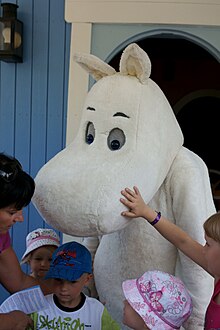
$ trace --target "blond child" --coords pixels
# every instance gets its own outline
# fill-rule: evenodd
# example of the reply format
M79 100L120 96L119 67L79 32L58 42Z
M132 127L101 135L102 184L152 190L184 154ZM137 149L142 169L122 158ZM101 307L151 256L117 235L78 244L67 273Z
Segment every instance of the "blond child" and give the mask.
M120 192L125 197L120 199L121 203L125 205L129 210L121 213L124 217L133 218L141 217L145 219L164 237L195 262L214 277L214 291L209 305L206 312L205 321L205 330L220 329L220 213L214 214L205 221L204 226L206 244L203 246L194 240L185 232L177 226L169 221L161 215L161 213L153 210L145 203L137 187L133 187L133 190L126 188Z
M182 281L178 278L174 276L161 271L148 271L141 276L140 278L127 280L123 282L122 287L126 300L124 302L124 310L123 323L132 329L137 330L169 330L180 329L181 325L190 317L192 310L192 300Z
M37 228L28 234L26 238L26 250L22 257L21 264L25 263L29 265L31 270L30 275L38 280L42 280L46 275L49 269L52 258L53 253L60 244L60 239L56 232L52 229L42 228Z

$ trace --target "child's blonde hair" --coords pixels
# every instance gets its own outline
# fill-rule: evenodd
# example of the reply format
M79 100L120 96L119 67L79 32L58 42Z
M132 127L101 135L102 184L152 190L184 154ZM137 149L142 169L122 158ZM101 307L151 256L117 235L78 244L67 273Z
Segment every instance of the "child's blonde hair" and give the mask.
M22 255L21 263L25 263L29 262L31 256L30 253L36 249L43 246L52 246L59 247L60 243L60 239L58 235L53 229L45 228L37 228L29 233L26 238L26 250L23 256ZM28 259L27 257L30 255Z
M25 257L24 257L20 263L21 264L29 264L32 258L32 256L34 252L36 249L31 252ZM43 247L50 251L52 254L55 251L56 247L55 245L43 245Z
M220 243L220 213L218 212L209 217L205 222L203 226L204 228L204 230L207 236L213 239L217 242Z

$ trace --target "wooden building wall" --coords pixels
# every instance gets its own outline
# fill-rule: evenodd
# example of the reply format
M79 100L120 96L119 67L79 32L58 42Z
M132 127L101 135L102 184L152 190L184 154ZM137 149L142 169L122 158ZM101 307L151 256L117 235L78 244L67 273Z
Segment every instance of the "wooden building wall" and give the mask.
M67 101L69 65L70 25L64 21L64 0L12 0L7 2L15 3L19 6L16 17L24 23L24 50L23 63L7 63L0 60L0 151L15 156L22 164L25 170L34 177L38 171L45 163L65 146L66 136ZM20 259L25 249L25 238L28 232L36 228L47 226L34 207L32 204L25 209L25 219L23 223L16 224L11 231L12 243L19 259ZM0 288L0 303L6 296L6 292ZM0 4L7 1L0 0Z

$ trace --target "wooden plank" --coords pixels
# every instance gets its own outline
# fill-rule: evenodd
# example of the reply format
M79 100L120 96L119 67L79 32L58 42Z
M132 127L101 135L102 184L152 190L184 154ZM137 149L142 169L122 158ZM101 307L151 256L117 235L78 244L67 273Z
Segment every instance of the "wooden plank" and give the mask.
M180 24L220 26L220 2L216 0L179 1L149 1L145 0L141 1L118 1L87 1L83 1L65 0L65 18L67 22L82 23L135 23Z
M63 16L59 15L62 10L64 15L64 10L62 2L59 0L53 0L53 4L50 8L49 34L49 49L57 50L52 53L49 53L48 74L48 106L47 129L47 160L51 159L58 152L63 148L63 113L64 109L63 105L64 87L63 89L64 77L64 70L65 48L65 26L63 23Z
M14 136L15 114L15 82L16 64L12 63L6 63L1 61L0 64L1 68L0 93L0 152L6 152L10 154L14 154Z
M65 142L67 103L70 36L70 25L64 21L64 0L34 0L30 1L24 0L18 0L18 17L24 22L24 62L16 64L0 62L0 150L16 156L22 164L25 170L34 177L50 156L61 149ZM40 227L51 227L46 224L32 204L24 209L24 222L15 225L11 231L13 248L20 259L25 249L25 239L28 232ZM8 295L4 289L0 288L0 304ZM26 265L22 269L27 270ZM59 234L62 239L62 233Z
M32 70L32 112L31 135L31 149L33 150L31 154L32 175L35 176L40 167L45 163L46 157L46 146L47 124L47 109L48 97L47 93L48 83L48 66L49 56L48 58L49 51L48 47L49 41L49 0L34 0L33 25L33 47Z

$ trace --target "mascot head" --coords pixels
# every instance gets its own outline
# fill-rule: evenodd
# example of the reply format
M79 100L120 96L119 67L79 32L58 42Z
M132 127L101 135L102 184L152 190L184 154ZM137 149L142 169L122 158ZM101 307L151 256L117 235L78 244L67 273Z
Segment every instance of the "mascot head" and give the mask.
M119 200L121 191L124 187L138 185L147 203L151 200L166 177L172 163L183 143L183 137L179 126L171 108L165 96L156 83L150 79L151 65L148 55L136 44L130 44L124 51L121 57L119 72L95 56L88 54L76 54L74 58L82 67L94 77L97 81L88 93L82 111L82 115L78 133L74 141L42 167L36 177L36 190L33 201L39 212L48 224L65 233L76 236L92 236L108 234L123 228L130 222L120 215L123 207Z

